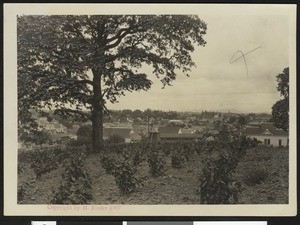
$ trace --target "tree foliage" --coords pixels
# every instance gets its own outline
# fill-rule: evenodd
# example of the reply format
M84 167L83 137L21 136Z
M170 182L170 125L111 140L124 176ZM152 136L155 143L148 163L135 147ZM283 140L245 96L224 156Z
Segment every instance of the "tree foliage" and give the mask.
M121 136L117 134L114 134L108 137L110 138L107 139L107 143L116 144L125 143L125 138L124 138Z
M33 130L31 131L27 130L19 133L19 139L25 143L33 143L37 145L48 144L52 144L52 142L53 142L51 137L50 134L44 131L34 130L33 127L31 127L29 128ZM35 122L31 122L32 125Z
M92 126L90 125L84 125L80 127L79 128L76 134L77 136L77 142L81 144L87 144L85 145L91 144L92 138Z
M280 94L283 98L275 103L272 108L272 115L274 123L275 126L282 129L287 131L289 128L289 68L285 68L282 73L281 73L276 76L278 84L277 89L280 93Z
M204 46L206 43L203 38L206 32L206 24L198 16L170 15L84 15L77 16L69 15L57 16L18 16L18 70L19 112L26 112L31 108L44 108L55 109L57 114L64 116L72 116L79 119L83 118L92 120L93 126L93 149L97 150L101 147L103 132L103 116L107 111L106 106L107 102L115 103L121 95L125 95L126 91L133 91L148 90L153 83L148 75L154 75L161 80L163 86L170 85L176 78L178 72L188 75L191 68L195 66L190 53L194 51L194 45ZM145 65L153 68L152 72L148 74L141 68ZM84 113L85 109L91 110L91 114ZM27 122L20 117L20 124Z

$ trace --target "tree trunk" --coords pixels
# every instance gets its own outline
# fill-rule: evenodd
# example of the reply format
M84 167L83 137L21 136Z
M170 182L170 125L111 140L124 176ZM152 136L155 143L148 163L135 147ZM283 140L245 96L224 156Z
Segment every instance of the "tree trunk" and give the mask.
M99 152L102 148L103 150L103 109L101 91L101 75L95 70L93 70L93 99L92 120L92 152Z

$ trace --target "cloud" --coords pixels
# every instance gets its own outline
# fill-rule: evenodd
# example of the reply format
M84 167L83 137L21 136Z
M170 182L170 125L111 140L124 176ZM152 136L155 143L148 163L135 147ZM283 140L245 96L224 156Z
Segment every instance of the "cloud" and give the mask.
M255 112L270 112L273 104L279 99L279 95L276 89L277 84L276 79L276 75L289 65L288 21L287 17L266 15L256 16L241 15L237 16L225 16L219 15L206 15L200 16L208 25L208 32L205 38L208 44L204 47L196 47L192 56L198 68L193 68L190 77L186 77L179 73L177 79L173 82L172 86L161 89L162 85L160 81L153 76L153 87L147 92L128 93L125 97L120 97L120 104L110 105L108 106L114 109L129 108L133 109L137 108L144 109L149 108L166 110L170 109L183 111L192 110L192 111L210 109L218 110L235 109L236 111ZM240 49L244 54L262 45L262 47L246 55L247 70L242 58L234 63L229 62L233 54L235 54ZM151 74L149 67L144 69Z

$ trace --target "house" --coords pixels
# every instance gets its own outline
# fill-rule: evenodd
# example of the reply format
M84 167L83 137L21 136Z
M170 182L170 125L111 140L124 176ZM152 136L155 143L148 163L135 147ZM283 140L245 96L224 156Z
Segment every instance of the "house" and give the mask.
M183 128L182 127L181 132L184 134L194 134L195 132L195 130L190 128L185 128L187 127Z
M171 126L175 126L178 127L176 126L180 127L184 127L185 125L185 123L181 120L176 120L178 119L174 120L176 119L172 120L169 120L168 124Z
M77 129L77 131L80 127L80 124L73 124L72 127L72 129Z
M255 127L259 128L261 124L261 122L259 121L252 121L248 123L247 126L250 127Z
M289 139L288 132L283 130L283 129L276 128L271 122L265 122L267 123L263 123L258 127L249 127L251 126L246 127L246 131L245 132L248 137L255 138L259 141L261 141L264 145L271 146L279 147L282 146L288 146L289 144Z
M38 125L38 130L43 130L47 132L54 132L55 128L54 124L50 122L49 122L47 117L41 117L36 120L36 121Z
M151 132L150 132L149 136L151 141L158 142L167 142L186 141L196 141L196 142L203 136L194 132L192 133L193 130L192 129L188 129L189 132L183 131L186 130L186 129L178 127L159 127L157 131L155 130Z
M63 125L59 122L58 121L53 119L50 122L47 117L41 117L36 120L36 121L38 125L38 130L43 130L50 133L66 133L67 131L67 127Z
M209 120L204 118L203 118L199 120L198 123L200 126L205 126L209 124Z
M67 131L67 127L58 122L54 122L53 124L55 128L55 132L58 133L66 133Z
M103 139L106 140L111 136L113 135L117 135L125 139L125 143L129 143L134 140L135 142L137 138L136 136L137 136L134 132L132 128L128 127L108 127L103 129Z
M181 128L179 127L159 127L158 130L159 133L162 134L181 134L182 132Z

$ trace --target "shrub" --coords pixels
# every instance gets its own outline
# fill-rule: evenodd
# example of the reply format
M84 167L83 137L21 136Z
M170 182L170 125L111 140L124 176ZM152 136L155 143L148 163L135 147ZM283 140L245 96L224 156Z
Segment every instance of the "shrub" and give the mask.
M24 170L24 163L18 162L18 165L17 172L19 176Z
M17 201L18 203L22 203L23 202L25 197L28 184L26 181L24 184L18 186L17 193Z
M56 191L53 191L53 197L50 204L86 204L90 202L93 198L92 194L92 190L91 179L84 166L84 162L87 154L76 152L64 161L64 172L62 175L63 181Z
M117 162L117 158L116 156L111 154L112 155L102 155L101 158L101 164L104 169L105 170L107 174L114 174L114 170L116 169L116 165L118 164Z
M182 153L185 160L185 161L189 162L187 161L190 161L191 157L192 159L196 151L196 147L195 147L194 143L183 143L182 147L181 148L183 149Z
M58 168L59 164L63 164L64 160L68 158L72 155L87 152L81 147L70 147L68 146L67 148L57 147L46 148L37 150L32 152L30 157L31 161L31 167L36 175L36 179L40 179L42 175L50 172Z
M33 154L32 158L31 167L33 170L35 174L37 179L40 179L42 175L50 172L58 167L58 162L56 159L57 156L54 151L49 150L38 150Z
M117 144L124 143L125 143L125 139L119 135L115 134L112 135L108 137L110 138L107 139L107 143Z
M238 200L238 194L240 190L240 185L231 185L236 183L232 179L232 175L233 171L231 166L229 166L228 159L226 155L221 154L218 159L214 161L213 158L211 161L207 162L202 172L200 179L200 195L202 204L223 204L236 203Z
M24 151L18 152L18 163L19 163L23 164L32 162L32 156L34 155L35 151L29 150L31 151L26 151L28 150Z
M129 155L128 155L124 153L123 156L111 154L109 155L104 155L101 157L101 161L102 165L106 172L107 173L113 175L115 178L116 184L122 194L125 194L133 192L141 183L137 178L136 176L137 170L136 164L132 161L130 159Z
M155 177L159 176L164 175L165 170L165 166L166 162L161 158L160 158L158 153L157 151L153 151L148 157L148 163L150 170L151 175Z
M185 162L185 158L181 151L176 150L173 154L171 159L171 163L173 168L181 168L183 167Z
M240 182L237 182L232 179L232 176L237 166L239 161L245 154L246 149L253 146L253 143L248 139L244 137L240 138L236 137L229 143L212 143L209 145L210 151L215 151L215 149L219 149L221 151L216 159L212 158L206 162L204 162L204 168L202 172L202 176L200 178L200 185L201 203L214 204L221 204L238 203L238 194L241 190L241 186Z
M269 173L266 169L262 168L253 168L246 171L245 172L244 183L248 185L249 186L253 186L261 183L266 180L269 175Z
M138 186L141 185L141 182L137 179L135 175L137 171L136 172L136 168L127 160L125 160L120 163L122 164L115 165L115 169L113 171L113 175L115 178L116 183L119 189L122 194L127 194L132 192L135 191Z
M139 166L144 160L143 152L141 151L136 151L133 156L133 165L135 166Z

